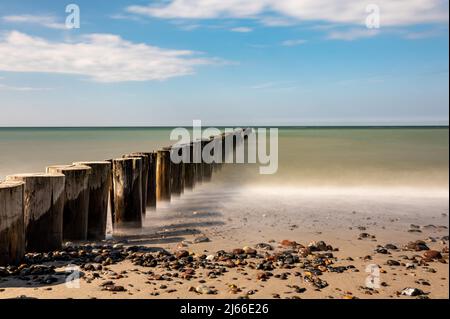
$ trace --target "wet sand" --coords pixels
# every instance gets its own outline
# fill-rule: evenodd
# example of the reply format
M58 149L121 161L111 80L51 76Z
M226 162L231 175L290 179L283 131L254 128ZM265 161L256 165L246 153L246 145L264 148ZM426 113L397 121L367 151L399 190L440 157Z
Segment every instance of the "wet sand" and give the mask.
M114 238L115 242L122 240L124 247L135 246L147 247L155 257L158 250L191 255L194 261L192 265L175 269L159 261L157 266L145 267L134 264L131 258L109 265L104 265L101 270L83 270L79 288L68 288L65 283L64 267L69 262L57 263L56 274L51 275L56 282L48 284L38 281L48 275L20 278L16 276L0 277L0 298L13 298L21 296L41 298L339 298L449 298L449 276L448 253L442 253L448 245L448 192L406 192L386 189L379 191L333 191L241 186L231 189L218 182L200 186L156 211L148 211L144 228L138 232ZM430 249L440 251L443 258L423 261L425 251L403 250L404 245L422 239ZM312 251L305 257L300 256L301 246L279 245L284 240L294 241L306 247L313 242L323 241L333 248L329 251ZM379 265L379 288L369 289L365 287L369 273L365 270L370 264ZM420 296L405 296L398 293L409 287L421 289ZM299 259L292 263L273 257L277 253L294 256ZM399 247L386 249L385 253L375 252L377 245L386 247L387 243ZM247 246L256 249L258 255L246 254L239 250ZM273 250L258 249L258 242L272 245ZM211 270L222 267L227 271L211 276ZM272 270L264 269L263 261L272 260ZM327 285L320 288L311 283L311 278ZM221 250L236 253L227 257L216 253ZM209 241L195 243L196 238L207 237ZM207 267L197 266L202 259ZM340 267L342 273L329 271ZM311 274L311 268L323 270ZM324 265L317 265L319 258ZM308 265L316 262L314 268ZM332 268L325 266L329 262Z

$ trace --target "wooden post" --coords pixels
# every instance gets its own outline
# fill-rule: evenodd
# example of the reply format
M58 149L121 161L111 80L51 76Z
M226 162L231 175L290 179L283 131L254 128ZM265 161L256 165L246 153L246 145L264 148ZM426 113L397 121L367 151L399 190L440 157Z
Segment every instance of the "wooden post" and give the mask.
M216 152L220 146L220 136L211 136L210 139L213 143L214 147L212 153L214 161L213 160L212 167L212 172L213 174L218 171L220 170L220 163L219 163L221 159L220 158L218 159L216 158ZM218 155L219 153L219 152L217 153Z
M63 226L64 192L65 186L65 175L58 173L38 173L34 174L20 174L7 176L5 180L12 181L19 181L24 182L24 222L26 251L31 252L47 252L61 249L62 246Z
M184 148L188 149L189 153L189 157L187 161L185 162L184 163L184 188L189 189L193 189L195 185L195 165L192 161L193 159L192 148L192 144L187 144L183 146Z
M123 158L141 158L142 160L142 175L141 179L142 187L142 213L145 217L146 211L147 202L148 186L149 175L150 163L150 158L149 153L141 152L136 152L132 153L123 155Z
M182 162L178 163L171 161L171 193L176 196L178 196L182 194L183 190L183 164ZM174 153L177 153L180 157L182 154L182 148L179 146L173 146L170 151Z
M87 240L105 240L108 209L108 203L111 186L111 162L105 161L87 161L85 162L77 162L73 165L84 165L90 167L92 170L89 179L89 204L88 219Z
M212 164L210 163L205 162L203 158L203 151L206 145L210 143L210 140L208 139L204 139L201 141L202 159L202 171L203 181L209 182L211 180L212 176Z
M134 158L129 158L113 159L112 162L113 188L113 205L114 209L112 213L113 217L113 225L114 229L127 228L138 228L142 227L142 159L136 157Z
M148 154L150 158L149 175L148 184L147 203L147 207L154 208L156 207L156 178L157 158L157 154L156 152L152 152Z
M192 189L194 186L193 179L194 177L192 169L193 165L191 163L191 148L190 144L186 144L182 145L184 152L189 152L189 156L185 158L183 156L183 190L186 189Z
M243 136L245 140L249 138L248 137L252 132L252 128L246 128L243 133L244 134Z
M195 182L198 183L202 183L203 179L203 171L202 160L201 151L202 153L201 141L194 141L193 144L193 152L194 156L193 159L195 164L195 169L196 175ZM195 162L197 160L199 160L199 163Z
M227 163L226 162L226 161L229 155L229 150L227 147L227 141L229 141L229 135L226 133L222 133L221 137L222 139L222 165Z
M24 183L16 181L7 181L5 182L0 182L0 266L12 265L20 263L25 253L24 211Z
M64 207L63 218L63 240L86 240L87 238L88 217L89 209L89 176L92 170L90 167L82 165L55 165L46 168L47 173L60 173L65 175Z
M166 148L157 152L157 159L156 182L156 194L157 202L167 201L171 201L171 166L170 151Z

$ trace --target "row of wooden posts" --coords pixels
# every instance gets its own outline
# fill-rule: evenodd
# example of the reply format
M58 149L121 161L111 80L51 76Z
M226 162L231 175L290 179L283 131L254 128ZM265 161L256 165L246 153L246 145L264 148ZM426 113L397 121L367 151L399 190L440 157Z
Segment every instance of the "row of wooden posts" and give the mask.
M60 249L64 241L105 240L108 211L110 211L114 230L122 228L140 228L148 208L155 209L158 203L170 201L172 196L179 196L187 189L193 189L196 184L210 180L214 171L219 170L227 157L226 150L227 140L232 140L232 153L248 135L251 129L240 129L233 132L216 136L182 145L165 147L155 152L141 152L126 154L120 158L103 161L74 162L73 164L48 166L45 173L8 175L5 181L0 182L0 265L16 264L20 262L26 252L45 252ZM210 141L221 141L222 161L208 163L204 161L194 162L194 151L203 149ZM190 148L190 160L177 163L171 160L171 152L181 152L183 147Z

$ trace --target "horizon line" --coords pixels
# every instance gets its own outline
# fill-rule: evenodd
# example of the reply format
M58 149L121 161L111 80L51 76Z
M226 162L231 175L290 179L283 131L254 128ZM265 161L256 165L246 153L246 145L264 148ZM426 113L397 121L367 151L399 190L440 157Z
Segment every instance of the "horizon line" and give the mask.
M226 128L230 127L237 128L254 128L258 127L263 128L335 128L449 128L449 124L399 124L401 125L374 124L362 125L364 124L354 125L338 125L335 124L331 125L202 125L202 127L209 127ZM145 125L139 126L125 125L121 126L117 125L107 126L95 125L97 126L90 125L86 126L0 126L0 129L36 129L40 128L45 129L68 129L97 128L101 129L114 128L134 128L138 129L147 128L174 128L179 127L188 128L193 126L191 125Z

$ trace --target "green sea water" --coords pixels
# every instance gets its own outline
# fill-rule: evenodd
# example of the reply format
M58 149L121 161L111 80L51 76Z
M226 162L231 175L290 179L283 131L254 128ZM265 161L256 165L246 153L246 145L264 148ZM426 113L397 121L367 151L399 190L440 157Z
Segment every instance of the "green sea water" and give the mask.
M278 171L275 175L265 176L257 174L254 165L246 174L234 173L233 183L237 174L244 182L299 187L364 187L368 186L385 187L398 186L448 190L449 180L449 132L447 127L431 128L343 128L279 128L279 136ZM0 180L9 174L43 171L46 165L63 164L87 160L100 160L118 157L127 152L155 150L171 143L169 137L171 128L0 128ZM221 180L226 180L226 176L221 176Z

